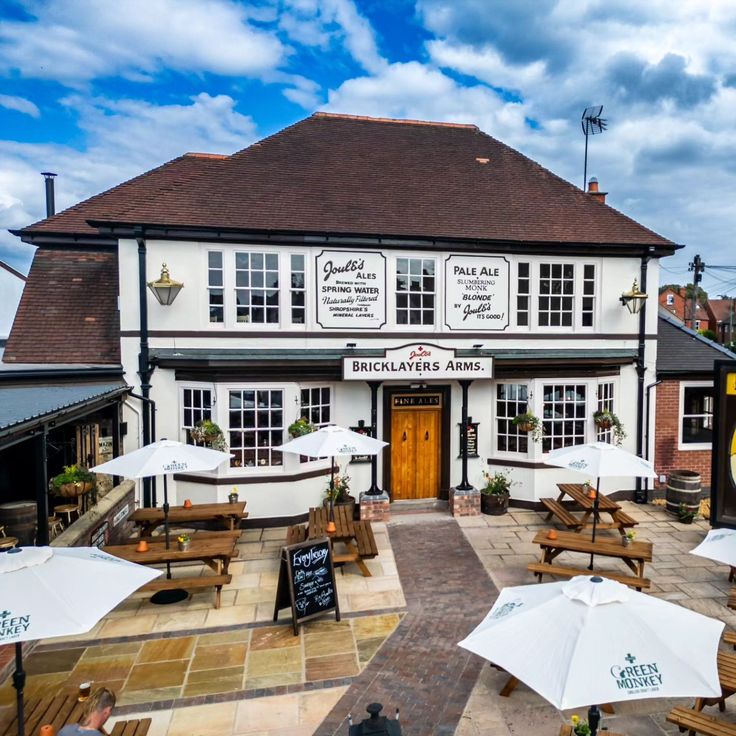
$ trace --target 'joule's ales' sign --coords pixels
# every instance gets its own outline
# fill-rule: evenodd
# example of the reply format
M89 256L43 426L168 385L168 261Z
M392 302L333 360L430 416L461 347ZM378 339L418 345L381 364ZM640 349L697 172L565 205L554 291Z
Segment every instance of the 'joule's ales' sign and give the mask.
M445 260L445 322L447 327L453 330L503 330L509 325L509 262L504 257L468 256L451 255Z
M455 349L448 349L427 343L408 345L386 350L383 357L350 356L343 358L343 380L369 380L390 379L421 380L436 379L465 379L492 378L492 358L479 356L457 357Z
M324 250L316 257L317 307L317 321L322 328L379 329L386 323L386 259L381 253Z

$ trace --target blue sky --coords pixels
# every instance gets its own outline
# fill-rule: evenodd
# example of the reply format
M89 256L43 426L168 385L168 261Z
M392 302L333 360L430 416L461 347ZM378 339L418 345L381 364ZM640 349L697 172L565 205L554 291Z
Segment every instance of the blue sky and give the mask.
M736 108L736 4L728 0L615 0L264 0L255 3L232 0L4 0L0 9L0 257L22 271L28 270L34 250L6 232L44 216L41 170L57 171L57 204L63 208L189 150L231 153L317 110L474 123L575 184L581 184L583 143L579 120L585 106L603 103L609 131L591 140L589 174L597 176L612 205L673 240L689 245L683 254L664 262L666 281L686 281L688 261L699 252L707 264L736 265L732 239L736 224L736 141L733 130ZM736 293L736 280L706 270L704 286L713 293Z

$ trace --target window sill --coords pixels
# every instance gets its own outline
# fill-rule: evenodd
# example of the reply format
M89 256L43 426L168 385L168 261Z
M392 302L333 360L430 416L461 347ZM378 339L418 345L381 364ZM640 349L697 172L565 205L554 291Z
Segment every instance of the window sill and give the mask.
M678 451L712 451L712 443L682 443L678 444Z

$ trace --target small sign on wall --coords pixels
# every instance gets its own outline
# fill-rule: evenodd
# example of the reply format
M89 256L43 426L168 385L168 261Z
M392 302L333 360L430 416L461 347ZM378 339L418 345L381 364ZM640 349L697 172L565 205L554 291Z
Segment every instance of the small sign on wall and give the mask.
M469 422L467 426L467 432L466 436L467 440L467 458L475 458L479 457L478 450L478 422ZM462 457L462 452L463 428L461 423L458 424L460 442L459 440L460 453L459 457Z
M108 521L105 521L97 527L90 535L90 546L98 547L99 548L106 545L109 539L109 525Z

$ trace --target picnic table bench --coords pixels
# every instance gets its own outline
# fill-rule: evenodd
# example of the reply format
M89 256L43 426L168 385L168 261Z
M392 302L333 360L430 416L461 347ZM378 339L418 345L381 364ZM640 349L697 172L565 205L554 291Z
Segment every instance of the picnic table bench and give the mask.
M198 574L169 579L161 578L152 581L139 588L140 591L157 592L161 590L177 589L190 590L211 587L215 589L215 607L220 608L222 587L231 582L232 576L227 573L230 560L238 555L236 544L239 533L227 532L218 533L196 532L193 536L188 550L179 550L175 539L171 544L170 549L166 549L164 540L149 541L149 548L147 552L136 552L137 542L103 547L103 551L126 560L140 564L153 565L177 562L202 562L211 568L216 574L203 576Z
M541 498L540 501L548 511L545 520L550 520L553 516L569 529L579 532L592 525L591 517L595 511L595 498L590 498L586 492L584 484L562 483L557 485L560 492L558 498ZM598 512L599 518L601 512L609 514L611 518L611 522L602 522L597 518L596 528L601 530L606 529L616 529L623 537L626 533L626 529L639 524L634 518L624 512L619 505L601 493L598 493ZM565 496L569 496L583 511L583 515L577 518L562 502Z
M189 509L182 506L170 506L168 517L170 526L186 524L190 522L213 521L223 522L229 530L233 531L243 518L247 518L248 514L245 510L246 502L228 503L193 504ZM162 508L158 507L151 508L139 508L130 515L130 519L139 527L141 537L149 537L155 528L164 523L164 513Z
M736 655L722 651L718 651L717 656L717 664L719 679L719 683L722 691L720 697L698 697L695 702L694 709L699 712L706 706L718 705L720 711L725 711L725 699L736 693ZM724 635L724 641L728 642Z
M689 736L694 736L695 733L705 736L736 736L736 724L732 724L721 721L717 717L705 714L695 710L681 707L676 707L665 716L667 721L678 726L681 732L688 731Z
M79 702L76 692L57 695L47 695L34 699L28 699L25 704L24 713L25 729L27 736L36 736L41 726L48 724L53 725L57 732L66 725L79 722L84 704ZM122 721L118 721L114 726L105 729L110 736L146 736L153 721L149 718ZM16 736L18 732L18 725L17 714L14 710L12 716L0 725L0 736Z
M652 560L652 544L648 542L632 542L625 546L617 539L597 538L594 543L589 536L580 533L558 532L555 539L548 539L546 530L540 530L533 539L533 544L539 545L542 551L540 562L528 564L528 570L534 573L541 583L543 574L567 577L582 575L598 575L614 579L639 590L650 587L651 581L644 577L644 563ZM634 573L634 576L627 576L605 570L590 569L558 564L553 564L554 558L566 551L577 552L621 559Z
M378 556L378 549L370 521L354 521L348 506L335 505L334 512L335 532L327 532L327 525L329 518L329 510L325 507L314 507L309 509L309 521L307 525L293 525L287 528L286 545L296 544L312 539L329 538L334 542L344 543L345 551L333 551L333 563L340 564L354 562L359 568L363 576L370 577L371 573L364 561Z

